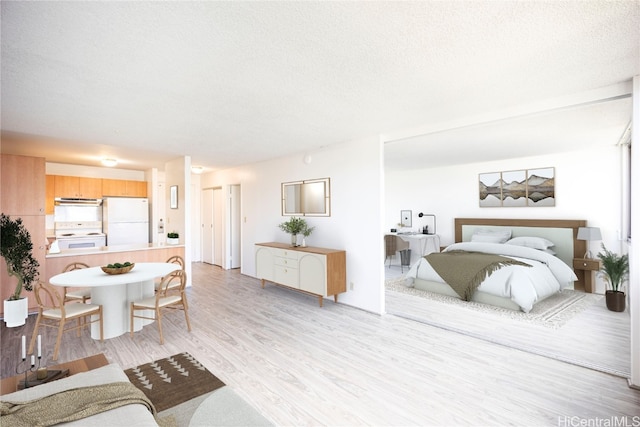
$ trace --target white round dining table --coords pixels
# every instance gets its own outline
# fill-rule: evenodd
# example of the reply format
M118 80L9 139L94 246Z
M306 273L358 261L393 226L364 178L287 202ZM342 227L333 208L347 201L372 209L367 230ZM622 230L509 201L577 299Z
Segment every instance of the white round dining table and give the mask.
M146 263L136 263L133 269L128 273L112 275L103 272L100 267L85 268L59 274L50 278L50 283L55 286L91 288L91 304L103 305L103 331L105 339L117 337L130 331L130 302L140 300L154 295L154 278L161 277L181 268L177 263L149 262ZM134 331L139 331L145 325L154 321L135 318ZM92 323L91 338L100 339L99 327L98 323Z

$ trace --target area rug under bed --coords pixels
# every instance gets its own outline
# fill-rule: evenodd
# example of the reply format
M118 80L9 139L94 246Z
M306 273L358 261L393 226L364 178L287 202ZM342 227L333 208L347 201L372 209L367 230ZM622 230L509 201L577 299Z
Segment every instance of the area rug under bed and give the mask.
M393 279L387 280L385 284L387 291L397 292L454 306L510 318L551 328L558 328L596 302L602 300L602 295L592 294L566 289L536 304L531 311L527 313L470 301L466 301L450 296L442 295L405 286L405 277L400 277Z

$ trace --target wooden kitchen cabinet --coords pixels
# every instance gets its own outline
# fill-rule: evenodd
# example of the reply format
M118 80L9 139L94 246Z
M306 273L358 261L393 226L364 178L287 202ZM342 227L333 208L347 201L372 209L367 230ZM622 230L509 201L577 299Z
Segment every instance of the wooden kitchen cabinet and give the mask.
M103 196L139 197L147 197L147 182L145 181L124 180L110 179L102 179L102 189Z
M45 194L46 194L45 199L45 213L48 215L54 214L55 208L55 201L54 203L55 195L55 175L46 175L46 186L45 184L46 189Z
M0 205L2 212L15 216L30 215L45 215L45 158L14 155L2 154L1 171L1 175L2 195Z
M46 190L45 159L43 158L2 154L0 163L2 191L0 195L0 210L13 219L21 218L24 226L29 232L33 246L32 254L40 264L39 270L40 279L44 279L46 275L45 262L47 241L46 236L45 195ZM9 278L4 258L0 258L0 296L3 301L12 294L17 283L15 278ZM23 291L23 296L28 297L30 312L37 306L35 299L32 292Z
M91 178L70 176L54 175L55 185L55 197L68 198L101 198L103 191L102 187L103 183L101 178Z

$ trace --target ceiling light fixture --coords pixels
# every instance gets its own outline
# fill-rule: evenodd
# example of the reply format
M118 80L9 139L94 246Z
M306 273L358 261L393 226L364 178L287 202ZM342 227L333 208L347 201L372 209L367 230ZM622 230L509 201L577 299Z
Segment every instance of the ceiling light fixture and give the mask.
M118 163L119 162L115 159L111 159L105 158L106 159L102 159L102 163L104 166L111 167L115 167Z
M203 171L203 167L199 166L192 166L191 168L191 172L195 174L201 174Z

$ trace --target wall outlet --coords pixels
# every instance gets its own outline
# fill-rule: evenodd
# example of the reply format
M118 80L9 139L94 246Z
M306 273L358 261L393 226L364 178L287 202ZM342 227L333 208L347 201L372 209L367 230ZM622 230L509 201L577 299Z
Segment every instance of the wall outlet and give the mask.
M348 289L353 290L354 290L354 283L352 282L350 282L350 288Z

